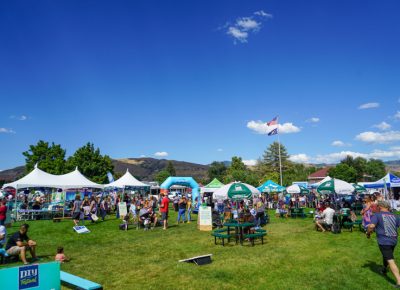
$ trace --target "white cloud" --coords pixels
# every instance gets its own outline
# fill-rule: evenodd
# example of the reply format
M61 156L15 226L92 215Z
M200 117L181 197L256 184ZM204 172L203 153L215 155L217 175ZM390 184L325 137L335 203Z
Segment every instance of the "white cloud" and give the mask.
M311 123L318 123L320 120L321 119L317 117L313 117L307 120L306 121L306 122Z
M28 117L24 115L18 116L13 115L9 117L12 119L15 119L20 121L24 121L28 119Z
M288 158L293 162L298 163L309 163L310 159L310 157L305 154L294 154L296 155L292 155Z
M359 106L358 109L362 110L363 109L368 109L377 108L381 105L380 104L376 102L372 102L370 103L366 103Z
M11 129L4 128L0 128L0 133L14 133L16 132Z
M399 120L400 118L400 111L397 111L395 115L394 116L395 119Z
M222 148L218 148L217 151L219 152L223 152L223 149Z
M154 156L159 157L167 157L169 154L167 152L163 151L162 152L158 152L154 153Z
M245 43L247 42L248 34L246 31L242 31L239 29L235 27L229 27L227 33L227 34L232 36L235 40L242 42L240 43Z
M358 134L355 139L364 142L374 144L372 143L378 144L382 144L389 143L397 141L400 141L400 131L391 131L382 133L367 131L369 132L365 132Z
M331 145L337 147L342 147L351 146L351 144L347 143L342 142L344 141L337 140L335 141L333 141Z
M246 43L250 33L255 33L260 30L262 26L262 22L267 20L273 16L261 10L254 13L257 16L244 17L240 17L233 23L227 23L223 29L227 29L226 33L234 39L235 45L237 41L242 43Z
M289 158L294 162L307 163L312 163L317 164L321 163L332 164L338 163L342 160L348 156L352 156L354 158L361 157L367 159L381 159L386 160L391 159L393 160L400 159L400 146L398 147L391 147L390 150L375 150L369 153L365 153L350 151L344 151L317 155L313 157L302 154L293 155Z
M377 128L381 130L387 130L391 128L391 125L383 121L384 122L382 122L379 124L374 125L373 127Z
M140 158L146 158L148 156L144 155L140 155Z
M251 121L247 123L247 128L251 129L259 134L267 134L273 130L276 126L277 125L269 126L264 122L263 122L259 120L257 121ZM278 124L278 132L279 134L283 134L296 133L301 131L301 129L293 124L293 123L288 122L290 123Z
M256 31L260 29L261 23L251 18L247 17L242 17L244 18L239 18L236 23L237 27L238 27L242 30L247 31L252 31L252 30Z
M250 160L243 160L243 163L247 166L253 166L257 165L257 160L252 159Z
M262 10L254 12L255 15L268 18L272 18L274 16L271 14L267 13Z

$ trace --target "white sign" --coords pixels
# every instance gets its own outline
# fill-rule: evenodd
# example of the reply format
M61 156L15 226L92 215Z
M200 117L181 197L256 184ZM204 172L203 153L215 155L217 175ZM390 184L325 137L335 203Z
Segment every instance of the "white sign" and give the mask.
M73 228L76 232L80 234L85 233L90 233L90 231L84 226L74 226Z
M212 230L212 216L211 207L204 206L200 206L199 209L199 226L200 230L204 230L209 231L207 230Z
M119 215L122 217L127 215L127 206L125 202L121 202L118 204L119 208Z

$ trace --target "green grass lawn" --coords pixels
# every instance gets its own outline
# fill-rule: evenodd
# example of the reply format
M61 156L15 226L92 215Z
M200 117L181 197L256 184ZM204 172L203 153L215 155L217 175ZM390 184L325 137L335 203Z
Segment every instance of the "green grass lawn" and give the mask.
M345 230L339 235L316 232L311 218L299 219L276 219L271 211L271 221L265 228L269 231L264 244L257 244L252 248L247 242L243 247L232 242L228 246L215 245L210 233L198 231L196 223L175 225L176 212L171 212L170 227L167 231L157 228L151 231L131 229L126 232L118 229L119 220L109 216L107 221L95 224L85 223L92 233L79 235L72 230L72 221L66 220L56 224L51 221L38 221L30 222L29 236L38 242L38 253L42 262L53 261L57 246L64 246L65 252L72 260L61 265L62 270L78 275L103 285L104 289L224 289L241 288L256 289L393 289L388 283L395 283L392 274L387 279L377 273L382 261L375 237L368 240L358 229L352 232ZM200 266L188 263L178 263L178 260L205 254L212 254L212 264ZM9 234L18 230L19 224L15 224L7 230ZM21 265L20 262L0 266L0 268ZM396 248L396 256L400 258L399 250Z

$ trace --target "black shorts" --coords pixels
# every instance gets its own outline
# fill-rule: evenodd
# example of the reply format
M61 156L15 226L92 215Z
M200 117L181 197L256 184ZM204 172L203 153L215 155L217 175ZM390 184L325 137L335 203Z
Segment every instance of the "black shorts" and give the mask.
M168 220L168 212L161 212L162 216L162 220L165 221L163 220Z
M379 245L379 248L382 254L384 260L388 261L389 260L394 260L394 252L395 246L385 245Z
M264 218L264 212L257 212L256 215L256 219L263 218Z
M76 212L72 214L74 215L71 217L75 220L80 220L80 212Z

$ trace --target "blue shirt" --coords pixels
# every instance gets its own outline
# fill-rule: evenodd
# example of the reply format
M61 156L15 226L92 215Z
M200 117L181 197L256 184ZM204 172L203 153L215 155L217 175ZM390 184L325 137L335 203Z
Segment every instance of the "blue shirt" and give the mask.
M371 223L374 224L378 242L379 245L383 245L396 246L397 242L398 235L397 230L400 226L400 217L390 212L379 212L374 214L371 218Z

